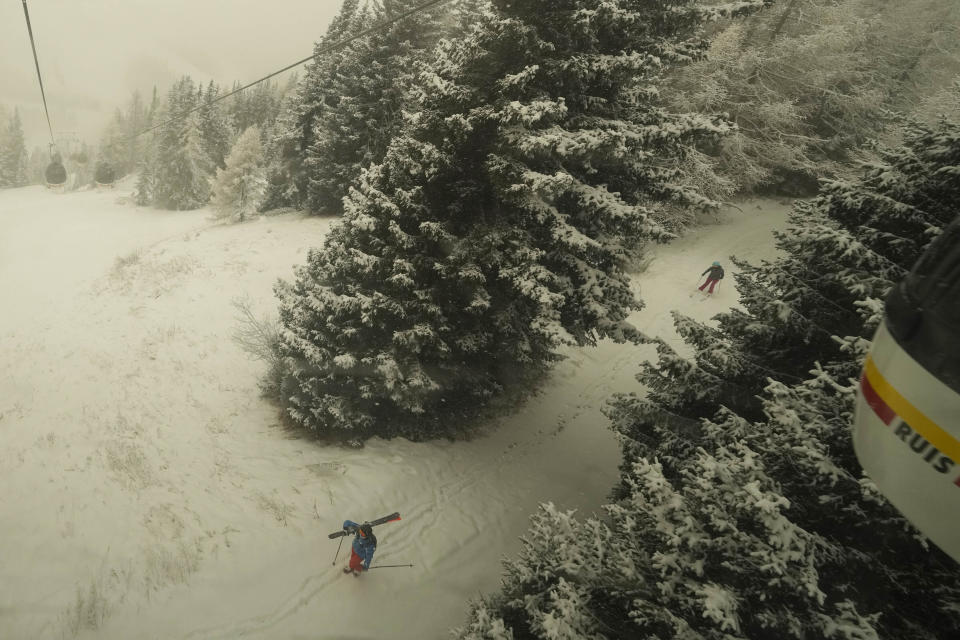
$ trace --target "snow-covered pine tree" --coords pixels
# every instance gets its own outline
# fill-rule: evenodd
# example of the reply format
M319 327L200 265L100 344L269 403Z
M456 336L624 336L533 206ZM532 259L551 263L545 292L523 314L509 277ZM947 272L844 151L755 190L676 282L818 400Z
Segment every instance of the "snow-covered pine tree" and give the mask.
M368 37L352 41L347 47L327 54L327 77L320 79L324 84L323 89L314 93L323 93L322 103L315 109L311 124L311 144L305 148L302 161L306 179L305 206L310 212L338 213L342 211L341 199L352 181L358 177L363 167L372 163L362 164L362 140L366 126L358 109L363 105L363 95L350 95L365 91L363 84L364 66L368 64L372 54L370 41ZM367 28L374 19L370 6L364 2L354 11L344 25L341 38L350 37ZM352 112L357 112L358 118L350 119Z
M27 175L28 157L22 125L18 110L14 109L13 113L9 118L0 134L0 188L11 187L19 187L27 184Z
M234 139L234 132L224 112L220 102L216 102L220 94L220 88L211 80L199 101L201 107L197 113L198 122L202 146L207 156L215 169L224 168L226 155L230 149Z
M268 80L246 90L236 94L226 102L225 111L235 131L244 131L251 126L257 126L262 132L272 125L277 116L280 106L280 100L284 91L276 82ZM240 87L240 83L235 83L231 90L235 90Z
M303 208L306 204L308 187L308 177L304 162L308 150L314 143L314 124L319 114L323 112L328 102L334 105L337 97L329 88L336 78L336 56L323 53L325 47L337 42L344 37L360 4L359 0L344 0L339 13L331 22L325 34L314 46L315 59L306 65L305 73L296 90L288 95L281 106L273 136L268 142L268 187L264 205L270 208L287 207Z
M443 5L420 12L412 18L396 22L373 34L355 41L348 47L331 55L335 72L326 90L334 96L318 114L314 126L314 142L307 150L306 164L309 180L307 205L311 211L341 212L343 198L364 168L382 160L389 143L400 129L408 90L416 77L416 73L443 34L443 18L449 9ZM422 3L417 0L381 0L370 12L362 6L354 15L344 35L360 32L372 23L384 21Z
M491 638L564 639L688 638L692 640L755 640L817 638L876 638L871 627L872 618L863 614L851 600L826 601L817 561L835 552L827 541L798 527L787 515L789 504L755 452L742 444L710 452L700 449L692 454L679 474L669 478L659 463L640 460L624 475L625 496L605 507L606 517L581 520L548 504L541 506L523 540L523 548L518 557L505 561L501 592L473 605L467 625L454 633L459 640L487 640Z
M431 69L422 74L417 94L419 110L406 134L395 139L382 162L369 169L347 199L344 222L330 233L323 249L312 252L293 283L277 287L288 371L283 390L290 415L300 424L323 433L429 436L460 428L485 402L549 367L561 345L594 343L597 339L636 340L640 335L625 319L638 305L624 270L634 245L670 236L655 220L664 201L709 207L712 203L676 183L676 165L690 143L726 132L724 123L714 118L666 112L652 104L662 66L692 59L700 50L695 38L700 22L725 10L684 1L657 3L566 0L549 6L533 1L494 2L495 10L469 38L440 45ZM733 8L744 12L758 4L736 3Z
M505 574L500 592L473 604L467 623L454 634L460 640L587 638L682 638L720 640L753 640L817 638L871 639L949 638L957 632L955 564L925 552L899 520L829 460L824 447L801 422L824 407L804 410L806 397L796 404L799 414L784 413L759 429L727 413L721 423L704 422L704 436L676 470L668 471L661 463L639 458L624 471L619 499L605 507L606 517L580 519L549 504L542 505L525 537L520 555L504 562ZM839 517L836 528L847 528L846 540L802 525L812 515L824 519ZM797 500L794 484L808 483L807 500ZM821 422L816 429L823 429L846 438L846 430ZM789 489L782 488L781 478L794 480ZM847 500L836 499L846 489Z
M218 169L212 188L212 205L218 216L242 222L256 213L262 201L266 185L265 171L263 167L263 153L259 128L255 125L250 127L240 135L226 159L224 169Z
M141 181L149 180L149 203L161 208L177 210L195 209L203 206L208 202L210 194L210 179L213 174L214 166L205 148L200 120L197 112L186 115L196 106L201 95L190 77L186 75L170 89L164 116L170 121L161 128L156 136L155 153L150 159L152 165L142 172Z
M306 191L306 177L303 168L303 155L299 149L300 135L296 127L297 113L300 107L300 95L296 90L287 94L281 102L276 120L267 134L267 139L265 148L267 184L264 200L262 206L266 209L275 209L283 207L300 207Z

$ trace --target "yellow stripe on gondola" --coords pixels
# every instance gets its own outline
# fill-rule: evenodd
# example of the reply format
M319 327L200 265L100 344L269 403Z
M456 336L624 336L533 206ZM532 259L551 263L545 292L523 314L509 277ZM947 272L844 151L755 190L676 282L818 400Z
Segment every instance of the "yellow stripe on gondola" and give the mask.
M905 398L882 376L872 358L868 357L865 364L864 372L875 391L898 416L925 439L942 453L954 461L960 463L960 442L948 433L918 409Z

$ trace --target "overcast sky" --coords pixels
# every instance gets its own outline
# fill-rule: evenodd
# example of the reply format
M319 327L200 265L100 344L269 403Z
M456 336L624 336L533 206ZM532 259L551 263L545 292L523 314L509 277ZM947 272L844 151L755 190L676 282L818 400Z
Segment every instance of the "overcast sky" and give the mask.
M135 88L147 95L155 84L163 91L178 77L186 73L202 83L212 79L227 86L235 81L249 82L311 54L313 45L338 10L343 0L27 0L55 134L72 132L94 144L102 128L116 107L124 104ZM0 0L0 105L19 108L26 128L28 148L47 145L48 135L21 0Z

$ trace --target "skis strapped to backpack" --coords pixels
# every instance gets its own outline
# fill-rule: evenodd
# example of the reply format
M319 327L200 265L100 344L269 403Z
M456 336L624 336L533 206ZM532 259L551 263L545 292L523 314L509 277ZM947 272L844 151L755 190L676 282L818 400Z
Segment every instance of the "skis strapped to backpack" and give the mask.
M399 520L401 519L399 512L394 513L369 522L370 526L375 526L389 522ZM355 530L341 530L328 534L328 538L333 539L339 537L354 534Z

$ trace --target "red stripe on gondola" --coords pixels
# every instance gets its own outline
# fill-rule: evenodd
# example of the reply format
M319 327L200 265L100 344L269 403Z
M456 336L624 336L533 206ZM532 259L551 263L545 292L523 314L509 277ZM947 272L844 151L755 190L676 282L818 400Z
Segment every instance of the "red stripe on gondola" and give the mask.
M897 415L876 392L870 383L865 373L861 376L861 389L864 398L869 405L885 424L890 425Z

